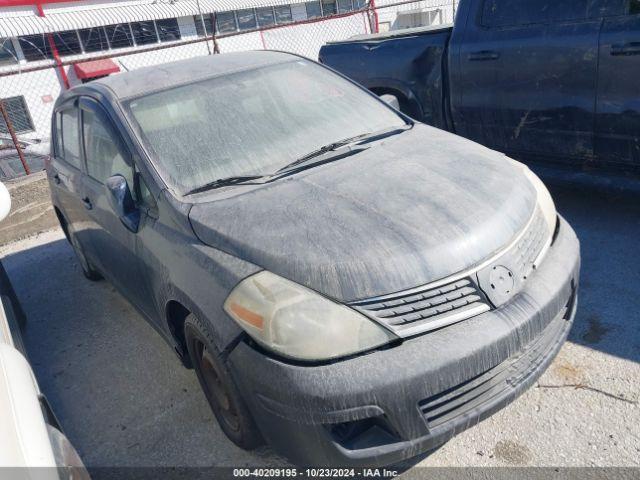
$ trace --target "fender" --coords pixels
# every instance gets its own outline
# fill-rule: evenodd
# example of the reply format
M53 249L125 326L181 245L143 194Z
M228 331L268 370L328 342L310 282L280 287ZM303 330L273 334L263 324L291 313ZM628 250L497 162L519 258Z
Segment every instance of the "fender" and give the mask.
M422 121L424 117L424 111L420 101L416 93L407 83L391 78L377 77L379 78L370 78L362 80L361 84L378 95L386 94L393 94L398 96L401 111L418 121Z

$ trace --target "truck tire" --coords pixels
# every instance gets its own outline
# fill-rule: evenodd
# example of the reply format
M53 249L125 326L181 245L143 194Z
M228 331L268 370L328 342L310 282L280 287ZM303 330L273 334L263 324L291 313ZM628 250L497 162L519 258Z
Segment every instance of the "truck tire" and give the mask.
M250 450L262 445L264 441L223 360L220 351L215 347L212 334L209 326L194 315L190 313L185 320L184 330L187 349L202 389L219 424L224 433L234 444L246 450Z

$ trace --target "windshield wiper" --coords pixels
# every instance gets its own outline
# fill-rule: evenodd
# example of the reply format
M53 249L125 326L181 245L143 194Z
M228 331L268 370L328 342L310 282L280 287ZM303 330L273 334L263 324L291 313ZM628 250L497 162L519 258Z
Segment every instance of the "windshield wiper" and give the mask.
M323 146L301 157L277 170L276 173L279 173L306 162L307 161L322 155L328 152L332 151L366 137L372 133L368 132L340 140Z
M341 147L357 142L372 141L406 131L411 128L414 124L409 124L402 127L395 127L375 132L367 132L340 140L323 146L301 157L277 170L276 173L287 171L306 163L311 160L332 151L334 151Z
M226 186L246 183L263 177L262 175L251 175L249 176L234 176L218 179L195 188L186 192L185 195L188 195L201 192L208 190Z

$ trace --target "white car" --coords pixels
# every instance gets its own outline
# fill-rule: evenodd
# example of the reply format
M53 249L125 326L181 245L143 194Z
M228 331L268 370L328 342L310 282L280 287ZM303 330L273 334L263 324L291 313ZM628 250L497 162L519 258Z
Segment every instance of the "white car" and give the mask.
M0 413L0 471L5 473L15 471L18 478L61 479L88 479L89 475L75 450L61 429L46 399L39 389L36 379L26 357L26 352L20 336L20 325L23 315L3 266L0 263ZM10 198L5 186L0 182L0 221L6 216L10 209Z

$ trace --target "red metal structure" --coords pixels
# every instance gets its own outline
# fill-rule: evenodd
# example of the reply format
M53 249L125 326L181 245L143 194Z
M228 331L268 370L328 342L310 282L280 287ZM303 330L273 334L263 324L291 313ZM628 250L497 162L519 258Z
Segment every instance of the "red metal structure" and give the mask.
M39 6L47 4L58 3L68 3L82 1L80 0L38 0L34 1L24 0L0 0L0 8L4 7L25 6Z
M95 60L76 63L73 66L77 77L81 80L87 80L100 77L119 72L120 68L110 59L98 59L100 60Z

